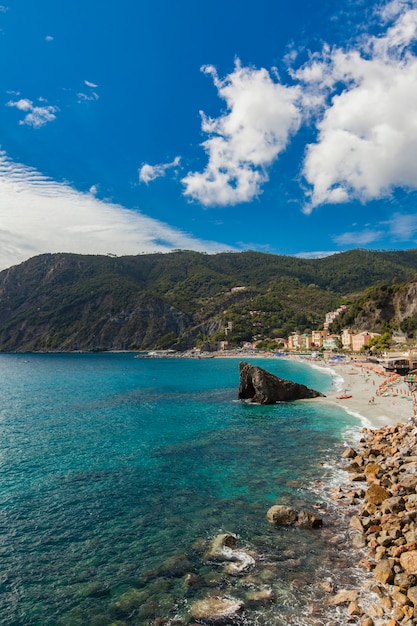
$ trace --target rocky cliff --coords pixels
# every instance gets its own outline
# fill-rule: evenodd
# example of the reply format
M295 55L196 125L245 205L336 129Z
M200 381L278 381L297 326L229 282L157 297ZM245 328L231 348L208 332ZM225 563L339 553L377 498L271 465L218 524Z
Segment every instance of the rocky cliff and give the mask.
M412 336L417 328L417 283L413 281L405 283L372 287L368 289L351 303L348 310L337 319L333 326L333 330L339 330L344 327L349 327L357 331L367 330L381 333L385 331L394 332L402 331Z

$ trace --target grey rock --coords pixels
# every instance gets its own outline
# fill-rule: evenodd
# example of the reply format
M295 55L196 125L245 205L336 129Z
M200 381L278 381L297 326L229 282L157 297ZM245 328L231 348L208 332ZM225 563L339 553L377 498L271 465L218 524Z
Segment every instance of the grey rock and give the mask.
M240 375L240 382L238 394L238 399L249 400L253 403L262 404L274 404L281 401L287 402L302 399L307 399L325 396L320 392L309 388L304 385L278 377L257 366L251 365L243 361L239 363Z

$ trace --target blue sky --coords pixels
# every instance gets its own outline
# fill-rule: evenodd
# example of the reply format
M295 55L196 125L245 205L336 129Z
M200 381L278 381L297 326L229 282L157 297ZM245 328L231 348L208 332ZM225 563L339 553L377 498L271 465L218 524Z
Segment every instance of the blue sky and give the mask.
M315 256L353 248L398 249L417 247L417 2L397 0L382 3L361 1L324 2L271 0L154 1L62 0L13 0L0 6L0 270L42 252L133 254L182 248L208 251L253 249L280 254Z

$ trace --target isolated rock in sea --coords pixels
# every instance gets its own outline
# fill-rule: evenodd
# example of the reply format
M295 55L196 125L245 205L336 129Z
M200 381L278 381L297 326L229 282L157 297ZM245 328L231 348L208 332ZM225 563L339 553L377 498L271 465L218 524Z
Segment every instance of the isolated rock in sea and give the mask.
M242 361L239 365L240 373L240 384L238 394L239 399L247 399L254 403L263 404L272 404L282 401L292 401L302 399L308 399L323 396L321 392L309 388L304 385L293 382L276 376L257 366L254 366Z
M287 525L292 524L296 522L298 517L296 511L290 507L285 505L273 505L267 512L266 516L269 521L277 525Z
M278 526L283 525L291 525L297 523L297 525L309 528L318 528L322 526L323 522L321 518L311 511L304 510L296 511L291 507L284 505L273 505L266 513L267 520Z

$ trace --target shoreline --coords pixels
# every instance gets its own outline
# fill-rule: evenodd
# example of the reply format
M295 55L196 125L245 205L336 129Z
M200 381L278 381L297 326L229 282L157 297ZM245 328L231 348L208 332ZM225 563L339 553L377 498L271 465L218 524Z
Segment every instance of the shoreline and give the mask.
M413 396L403 377L395 378L388 374L381 368L370 363L352 361L333 365L327 364L326 368L334 377L334 387L322 401L334 404L360 419L363 426L373 429L378 429L384 426L407 422L412 418L414 413ZM344 398L339 396L350 396Z
M355 443L344 438L344 447L338 467L346 471L345 480L338 486L330 489L332 499L337 505L345 521L345 531L361 573L357 586L334 589L326 604L346 610L346 621L364 626L411 626L417 623L417 431L415 424L415 400L403 377L387 374L382 368L366 362L346 361L325 366L334 376L333 388L322 401L338 406L361 420L362 424Z

